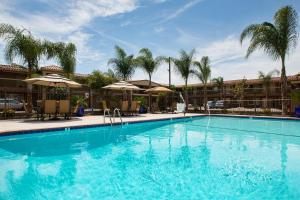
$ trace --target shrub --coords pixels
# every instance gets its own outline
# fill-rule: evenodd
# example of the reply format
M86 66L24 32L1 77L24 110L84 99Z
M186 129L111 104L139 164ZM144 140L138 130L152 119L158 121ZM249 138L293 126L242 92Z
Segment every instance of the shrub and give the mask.
M2 117L5 117L6 115L6 118L10 118L15 116L15 110L11 109L4 109L2 113L1 112Z
M263 114L266 115L271 115L271 109L266 108L264 109L263 110Z

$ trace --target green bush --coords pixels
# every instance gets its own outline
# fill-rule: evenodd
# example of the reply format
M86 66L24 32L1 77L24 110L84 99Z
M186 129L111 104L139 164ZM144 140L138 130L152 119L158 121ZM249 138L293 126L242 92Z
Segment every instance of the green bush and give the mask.
M271 109L266 108L264 109L263 110L263 114L266 115L271 115Z
M6 115L6 118L10 118L15 116L15 110L11 109L4 109L2 113L1 114L2 117L5 117Z
M291 96L293 103L300 105L300 91L296 91L292 92Z

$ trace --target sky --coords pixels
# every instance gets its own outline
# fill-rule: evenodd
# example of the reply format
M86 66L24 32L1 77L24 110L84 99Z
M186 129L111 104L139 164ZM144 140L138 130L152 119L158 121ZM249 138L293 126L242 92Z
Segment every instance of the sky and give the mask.
M272 21L275 12L284 5L292 5L300 15L300 0L294 0L169 0L1 0L0 9L0 23L8 23L18 27L29 29L36 37L53 41L74 42L77 47L77 60L76 73L90 73L94 70L106 71L112 67L107 64L108 60L114 56L114 46L118 45L125 49L127 53L137 55L140 49L147 47L153 52L154 56L167 56L176 57L181 49L188 51L196 49L195 60L200 60L202 56L209 56L212 68L212 78L222 76L226 80L246 78L257 78L259 71L268 72L274 69L280 70L280 61L274 61L262 52L256 52L250 58L244 59L249 42L247 40L242 46L239 42L239 35L246 26L253 23L260 23L266 21ZM287 74L291 75L300 72L300 41L297 47L287 56ZM162 64L154 74L153 81L164 83L168 83L168 65ZM136 80L147 79L147 75L138 68L132 79ZM183 84L182 78L172 69L172 84ZM4 58L5 41L0 40L0 63L7 63ZM39 65L57 64L55 60L42 59ZM195 77L191 77L188 83L195 83L200 82ZM13 62L21 64L18 59Z

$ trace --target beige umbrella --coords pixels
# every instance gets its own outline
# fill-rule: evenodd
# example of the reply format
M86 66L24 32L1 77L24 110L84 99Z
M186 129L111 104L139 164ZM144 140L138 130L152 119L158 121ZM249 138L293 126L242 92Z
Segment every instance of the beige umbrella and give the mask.
M129 90L129 91L136 90L142 90L142 89L130 83L124 81L120 81L115 83L102 87L103 89L118 90L126 90L124 91Z
M145 91L148 93L168 93L173 92L173 91L165 87L158 86L156 87L151 88Z
M123 99L124 97L124 92L126 91L130 91L130 102L132 102L132 91L135 90L142 90L142 89L132 84L125 81L120 81L103 87L101 88L105 89L115 90L119 90L123 91Z
M56 74L51 74L47 75L35 78L25 79L24 81L28 83L29 84L47 86L60 87L77 88L81 87L81 84L78 83L64 77L60 75Z

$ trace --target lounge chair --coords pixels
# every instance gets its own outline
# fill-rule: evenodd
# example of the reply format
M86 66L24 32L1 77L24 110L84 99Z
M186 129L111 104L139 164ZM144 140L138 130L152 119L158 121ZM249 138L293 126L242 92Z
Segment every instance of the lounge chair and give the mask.
M61 115L64 115L65 120L66 119L68 118L69 120L70 116L70 101L68 100L60 100L59 103L59 112L57 112Z
M43 113L46 114L50 115L49 116L49 119L51 115L55 115L55 117L57 113L56 108L56 100L45 100L44 105L44 109Z

